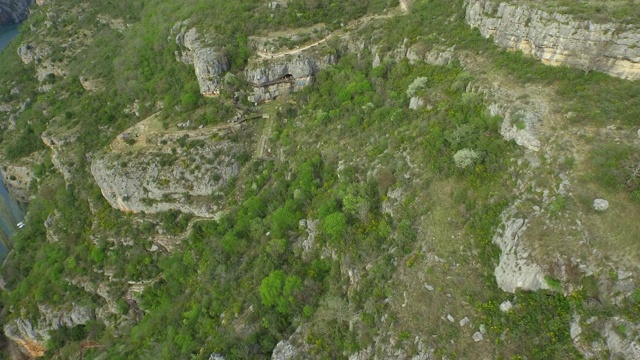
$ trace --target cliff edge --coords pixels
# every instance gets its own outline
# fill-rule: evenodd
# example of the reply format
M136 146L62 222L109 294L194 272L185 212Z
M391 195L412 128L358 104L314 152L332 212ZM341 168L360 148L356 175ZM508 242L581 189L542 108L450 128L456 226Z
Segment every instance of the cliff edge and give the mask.
M640 79L640 31L631 25L623 25L611 23L600 24L589 21L576 21L571 16L556 13L552 14L523 5L520 6L483 0L468 0L466 6L466 21L473 28L478 28L482 35L487 38L492 37L495 44L500 47L521 51L538 59L545 64L554 66L565 65L582 69L586 72L593 70L604 72L612 76L630 80Z

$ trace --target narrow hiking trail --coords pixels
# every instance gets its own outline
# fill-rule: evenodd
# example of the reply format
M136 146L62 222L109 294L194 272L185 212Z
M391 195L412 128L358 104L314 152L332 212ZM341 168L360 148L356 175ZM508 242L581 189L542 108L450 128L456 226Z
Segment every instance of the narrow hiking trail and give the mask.
M322 43L328 41L326 40L336 33L333 33L328 35L324 38L315 42L302 47L277 53L272 53L260 51L256 51L257 55L262 58L278 58L286 56L295 54L316 46Z
M343 32L343 30L336 30L323 38L312 43L293 49L274 53L257 50L256 53L260 58L267 59L274 59L296 54L319 45L325 42L330 38ZM346 31L354 28L357 26L361 26L373 20L389 18L400 15L406 15L409 11L407 0L400 0L399 13L398 15L397 11L392 11L387 14L381 15L368 15L350 22L345 28Z

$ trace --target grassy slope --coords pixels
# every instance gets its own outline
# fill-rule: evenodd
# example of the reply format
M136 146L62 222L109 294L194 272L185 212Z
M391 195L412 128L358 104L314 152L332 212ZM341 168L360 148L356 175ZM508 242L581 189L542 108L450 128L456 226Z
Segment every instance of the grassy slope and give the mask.
M77 167L78 185L67 192L44 158L38 199L31 204L28 230L16 239L15 263L4 269L12 290L3 296L3 305L21 304L34 314L36 302L45 300L44 294L56 294L47 301L61 303L83 296L86 303L102 303L63 281L66 277L90 273L96 282L105 280L90 269L116 269L118 277L128 280L162 278L140 296L140 306L147 312L138 325L126 324L123 336L95 325L85 328L85 336L108 346L87 351L88 358L107 350L109 358L206 357L215 350L233 358L268 357L277 341L287 337L300 324L312 324L306 338L320 357L335 357L364 348L376 339L376 329L387 329L403 348L410 349L415 335L427 340L439 353L465 358L480 351L490 356L527 355L534 358L573 358L567 322L573 307L581 307L579 298L572 303L557 294L519 294L522 310L508 317L497 311L497 304L510 297L497 290L492 274L497 254L490 242L500 212L511 196L502 184L509 182L508 160L519 151L497 134L497 119L488 117L481 98L462 93L468 79L461 68L388 63L372 71L370 58L344 57L339 65L321 74L316 85L269 110L276 121L268 146L284 154L284 160L253 160L229 195L231 213L219 222L199 222L170 255L147 252L153 231L133 224L133 220L157 223L173 234L185 229L179 215L125 216L110 209L88 180L85 163ZM121 34L91 22L72 18L59 34L78 32L77 26L101 29L90 47L70 59L70 76L56 81L53 92L37 95L29 67L20 66L11 49L3 54L2 78L21 82L34 110L21 115L16 131L2 134L7 139L43 132L47 121L35 109L49 109L49 118L60 116L60 129L76 127L80 137L73 152L81 155L107 144L115 135L138 120L122 116L122 109L138 98L142 104L163 100L169 109L182 104L184 94L198 92L192 70L175 62L167 33L174 22L192 16L197 27L216 31L229 45L235 70L244 63L241 34L250 36L256 27L308 26L316 22L337 24L335 13L358 17L366 8L351 14L314 10L295 17L297 1L273 23L261 21L269 17L259 2L245 1L221 5L194 1L191 6L152 2L132 8L93 8L93 13L113 12L134 25ZM416 2L411 14L381 23L382 43L393 49L405 38L482 53L490 65L520 81L554 88L562 107L577 113L575 126L602 125L614 118L620 127L635 126L640 106L635 106L638 82L626 82L601 75L544 67L517 54L500 52L464 26L462 8L445 1ZM54 207L72 215L79 204L92 203L94 220L86 212L60 219L62 243L44 245L43 221ZM303 258L294 240L306 233L298 227L298 219L320 219L319 245L313 253ZM429 78L427 90L433 111L408 111L407 88L419 75ZM216 123L221 101L200 99L191 111L167 111L167 121L174 123L209 113ZM448 313L488 325L490 341L477 345L469 338L473 331L440 320ZM474 169L461 171L453 166L452 155L464 147L479 149L484 156ZM74 77L84 71L106 80L108 90L101 94L83 93ZM266 301L260 290L264 279L282 269L290 286L277 289L274 302ZM51 344L63 358L78 351L78 339L64 333ZM634 191L595 173L595 180L585 179L623 197ZM133 246L117 246L105 240L114 237L133 238ZM337 250L337 259L323 258L320 244ZM393 218L381 212L382 202L393 201ZM347 270L361 272L359 284L351 284ZM2 145L9 151L22 143L8 139ZM507 328L507 338L497 346L490 345ZM400 189L402 198L389 200L389 190ZM18 157L37 149L16 149ZM423 289L426 282L435 288L434 293ZM127 303L120 303L123 313L130 311ZM7 100L11 85L1 91ZM90 240L89 234L98 235L98 242ZM31 22L43 21L36 13Z

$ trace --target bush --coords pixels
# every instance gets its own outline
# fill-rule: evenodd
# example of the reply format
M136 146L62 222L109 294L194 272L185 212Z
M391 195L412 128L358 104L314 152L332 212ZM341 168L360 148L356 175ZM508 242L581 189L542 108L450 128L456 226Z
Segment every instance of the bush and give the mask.
M408 97L412 97L422 90L426 87L428 81L427 77L418 77L410 84L406 92L406 93Z
M476 151L466 148L464 148L455 153L453 157L455 163L458 168L466 168L475 164L475 162L479 159L479 155Z

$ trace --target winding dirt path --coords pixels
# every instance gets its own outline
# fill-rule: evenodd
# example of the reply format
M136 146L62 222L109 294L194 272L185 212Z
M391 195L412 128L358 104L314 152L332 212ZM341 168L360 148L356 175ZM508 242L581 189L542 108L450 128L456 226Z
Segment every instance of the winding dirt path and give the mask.
M294 49L273 53L257 50L256 53L260 58L270 59L279 58L289 55L293 55L319 45L343 30L336 30L323 38L312 43ZM346 27L346 29L351 29L357 26L360 26L369 22L378 19L390 18L399 15L393 11L383 15L368 15L350 22ZM407 0L400 0L400 15L406 15L409 11Z
M256 51L257 55L262 58L278 58L283 57L288 55L292 55L303 51L316 46L324 42L329 38L335 34L333 32L322 39L310 44L294 49L276 53L271 53L260 51Z

